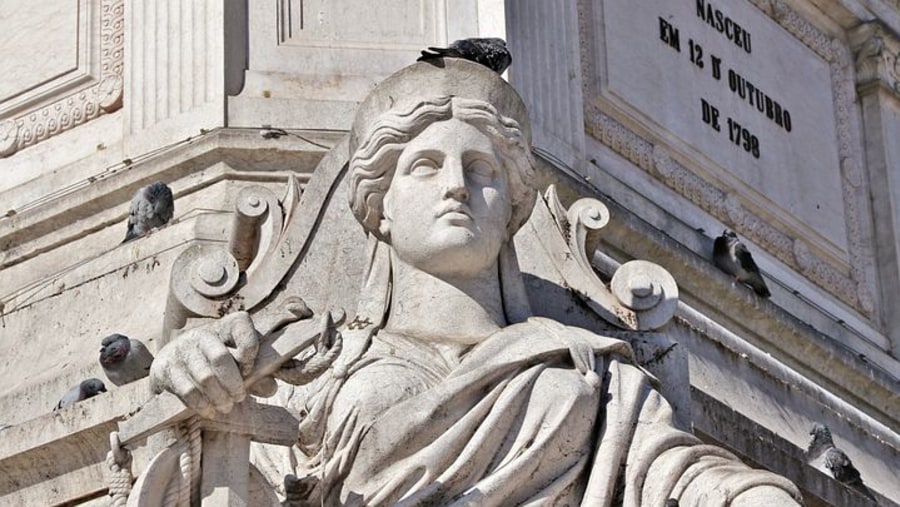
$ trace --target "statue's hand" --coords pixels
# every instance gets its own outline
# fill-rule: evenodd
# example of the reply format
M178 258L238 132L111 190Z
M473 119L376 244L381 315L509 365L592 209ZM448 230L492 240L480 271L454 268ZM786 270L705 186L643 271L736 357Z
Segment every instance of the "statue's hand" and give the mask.
M259 346L260 338L247 312L236 312L201 327L186 331L160 350L150 369L151 387L154 393L169 391L178 396L185 404L205 417L212 417L215 411L226 413L230 412L234 404L243 400L247 394L244 384L244 377L252 371Z

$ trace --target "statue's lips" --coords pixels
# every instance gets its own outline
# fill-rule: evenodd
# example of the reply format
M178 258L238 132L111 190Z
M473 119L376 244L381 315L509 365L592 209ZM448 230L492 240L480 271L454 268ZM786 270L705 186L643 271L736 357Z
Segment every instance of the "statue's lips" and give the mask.
M473 219L472 213L467 206L463 205L449 207L439 213L437 218L444 218L452 224L470 223Z

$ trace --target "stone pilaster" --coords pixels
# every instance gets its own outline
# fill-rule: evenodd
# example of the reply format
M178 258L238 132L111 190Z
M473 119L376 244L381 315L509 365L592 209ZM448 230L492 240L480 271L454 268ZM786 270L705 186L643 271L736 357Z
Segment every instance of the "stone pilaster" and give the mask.
M862 115L866 163L871 184L871 193L879 287L883 303L882 319L886 334L890 337L892 350L895 356L900 349L900 305L895 296L900 288L900 224L897 219L900 215L900 174L896 171L900 164L900 152L895 143L900 136L900 47L900 39L882 24L874 22L862 24L849 34L855 59L857 91Z
M238 92L246 65L246 49L241 31L246 31L246 6L240 2L203 0L193 2L136 0L128 3L126 10L125 106L124 129L127 155L132 158L148 151L200 134L200 130L226 126L226 94Z

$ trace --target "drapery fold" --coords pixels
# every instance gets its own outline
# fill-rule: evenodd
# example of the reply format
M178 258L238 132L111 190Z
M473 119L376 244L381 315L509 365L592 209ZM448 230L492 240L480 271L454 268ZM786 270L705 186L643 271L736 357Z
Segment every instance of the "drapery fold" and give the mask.
M752 470L726 450L705 444L674 426L672 408L654 387L654 378L634 365L629 344L547 319L534 317L506 328L456 357L438 346L383 332L374 337L366 353L341 376L324 379L309 391L314 394L304 401L301 445L320 480L314 504L354 506L463 506L560 505L593 507L612 506L663 506L668 498L678 499L681 507L727 505L740 493L755 486L776 486L799 498L799 491L784 478L765 471Z

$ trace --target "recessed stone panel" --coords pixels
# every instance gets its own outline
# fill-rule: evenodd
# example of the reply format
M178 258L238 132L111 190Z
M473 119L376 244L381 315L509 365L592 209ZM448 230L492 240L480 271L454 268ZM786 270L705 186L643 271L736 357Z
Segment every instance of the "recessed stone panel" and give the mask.
M783 225L810 239L820 250L846 262L848 246L841 182L835 100L829 63L749 2L714 0L603 0L600 28L603 66L598 69L603 81L599 99L601 108L642 129L647 129L685 159L724 192L742 194L753 208L784 221Z
M3 30L0 30L0 46L4 51L5 73L0 83L0 103L27 92L77 69L79 64L79 3L68 0L47 0L39 3L6 3L0 9Z
M19 150L76 127L102 114L121 108L123 92L124 0L47 0L40 2L5 2L0 8L0 46L3 50L4 75L0 82L0 158L10 156Z

